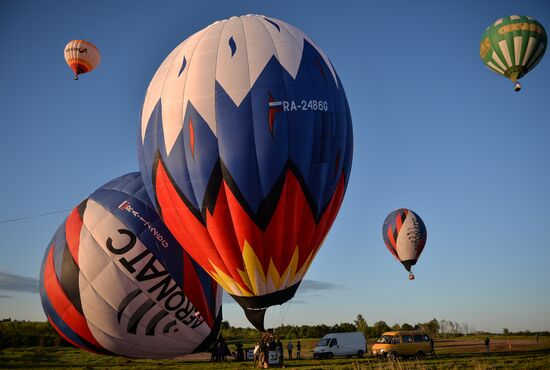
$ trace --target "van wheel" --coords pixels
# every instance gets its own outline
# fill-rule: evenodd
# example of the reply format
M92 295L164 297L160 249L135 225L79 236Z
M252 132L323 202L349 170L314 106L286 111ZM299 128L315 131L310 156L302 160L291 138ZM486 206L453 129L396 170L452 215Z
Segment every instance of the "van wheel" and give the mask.
M362 358L364 355L364 351L360 350L359 350L357 354L358 358Z
M420 360L421 359L422 359L427 355L421 350L417 352L416 357L416 358Z
M388 358L392 361L397 361L398 357L397 353L394 351L393 351L388 354Z
M328 359L332 359L333 357L333 353L329 353L331 352L327 353L326 358Z

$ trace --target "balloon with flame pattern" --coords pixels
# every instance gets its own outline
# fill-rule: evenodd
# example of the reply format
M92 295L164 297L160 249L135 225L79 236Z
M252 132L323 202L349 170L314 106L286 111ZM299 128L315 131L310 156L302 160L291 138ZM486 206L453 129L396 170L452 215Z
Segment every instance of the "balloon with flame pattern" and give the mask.
M216 22L191 36L174 49L160 66L149 85L142 109L139 145L140 166L146 188L168 228L189 253L245 310L247 317L256 328L263 330L265 308L286 302L293 297L334 221L343 200L351 169L353 143L351 115L342 83L324 52L303 32L280 20L259 15L246 15Z
M411 267L416 264L425 246L427 239L427 231L424 223L418 214L406 208L401 208L390 213L385 219L382 232L384 241L388 249L396 259L402 263L405 268L409 273L409 279L413 281L414 275L411 270Z

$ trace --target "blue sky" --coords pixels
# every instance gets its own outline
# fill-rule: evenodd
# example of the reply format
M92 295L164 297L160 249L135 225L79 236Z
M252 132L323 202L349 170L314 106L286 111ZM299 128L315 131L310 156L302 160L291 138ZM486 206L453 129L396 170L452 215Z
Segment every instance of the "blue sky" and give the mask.
M470 328L500 332L504 327L514 330L550 330L550 267L550 241L548 234L550 135L550 55L523 79L523 91L515 94L511 82L486 69L479 58L479 40L485 28L500 17L515 14L530 15L550 29L550 4L546 1L380 1L199 1L7 1L0 2L0 167L0 317L45 320L38 294L32 292L47 243L70 209L105 182L138 168L136 146L140 111L147 85L161 62L181 41L214 21L236 15L258 13L283 20L303 30L328 54L346 90L354 124L354 161L349 186L340 214L306 277L307 281L291 302L268 312L267 325L351 322L361 312L370 324L383 319L389 324L444 319L468 324ZM417 279L410 283L402 266L394 260L383 244L380 228L387 213L403 206L414 210L423 218L428 230L428 244L415 269ZM63 58L63 48L69 40L80 38L94 42L103 53L100 68L75 82ZM225 319L235 326L248 325L238 304L224 304ZM11 219L63 210L53 215L6 223Z

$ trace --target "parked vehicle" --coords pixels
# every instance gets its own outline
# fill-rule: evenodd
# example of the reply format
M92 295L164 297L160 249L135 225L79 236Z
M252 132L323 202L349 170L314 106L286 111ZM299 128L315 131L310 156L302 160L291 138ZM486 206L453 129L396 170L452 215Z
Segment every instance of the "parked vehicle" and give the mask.
M400 356L413 356L422 357L431 352L431 340L428 334L421 331L391 331L383 333L379 340L372 346L372 353L374 357L388 357L392 359L395 359Z
M345 333L331 333L326 335L322 338L314 349L314 358L331 358L335 356L354 356L363 357L367 350L366 341L362 332L347 332Z

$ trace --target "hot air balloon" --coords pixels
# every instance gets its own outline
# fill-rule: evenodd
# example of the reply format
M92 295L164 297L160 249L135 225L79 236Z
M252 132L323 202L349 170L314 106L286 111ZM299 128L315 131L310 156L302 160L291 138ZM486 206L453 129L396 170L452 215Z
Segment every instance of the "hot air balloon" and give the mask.
M79 75L89 72L96 68L100 62L100 53L96 46L90 42L83 40L71 40L65 47L64 53L66 62L73 71L74 73L74 79L77 80Z
M169 229L190 254L244 309L248 319L258 330L264 330L265 308L284 303L293 297L336 217L346 190L352 162L352 125L350 112L342 83L324 52L303 32L280 20L259 15L247 15L216 22L191 36L172 51L158 69L148 87L142 111L138 149L142 174L147 191Z
M183 250L164 225L150 204L138 172L125 175L109 182L97 190L73 210L54 235L46 251L40 274L40 293L43 307L49 321L62 337L77 347L98 353L141 358L169 358L205 350L216 339L221 321L221 305L222 289Z
M544 27L536 20L527 16L513 15L498 20L488 27L482 35L480 46L480 56L486 66L493 71L508 78L515 83L515 91L519 91L521 87L519 80L538 64L542 58L546 49L547 41L547 36Z
M385 219L382 230L383 238L387 248L403 265L409 273L409 279L413 281L414 275L410 268L416 264L425 246L427 238L427 231L424 223L417 213L405 208L400 208L390 213Z

